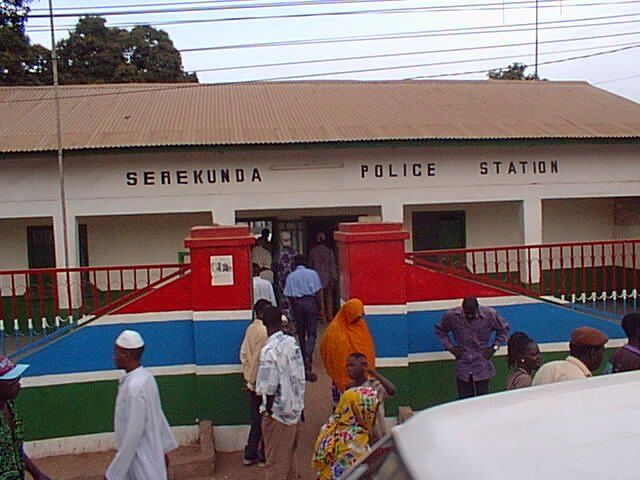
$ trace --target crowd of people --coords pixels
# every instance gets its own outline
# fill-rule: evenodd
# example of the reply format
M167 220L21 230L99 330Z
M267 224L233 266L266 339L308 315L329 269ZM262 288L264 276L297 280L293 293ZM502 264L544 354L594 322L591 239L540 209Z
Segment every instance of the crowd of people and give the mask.
M320 320L332 313L332 301L322 291L336 279L330 268L321 275L300 255L296 253L282 287L283 299L273 291L273 280L258 263L254 261L254 319L247 327L240 351L245 387L249 399L251 424L243 459L244 465L263 465L265 480L292 480L298 478L296 454L301 424L304 420L306 383L317 380L311 366ZM384 411L384 402L396 394L396 386L376 370L375 344L366 322L363 301L353 298L345 302L329 323L320 340L319 353L332 385L333 412L318 433L310 463L318 480L337 480L387 432ZM496 373L493 356L506 344L509 371L505 386L507 390L589 377L603 365L607 335L594 328L585 326L573 330L569 340L569 357L542 364L539 344L525 332L510 333L510 325L495 309L480 305L476 297L466 297L460 306L447 311L435 326L435 335L455 360L455 381L460 399L486 394ZM178 446L163 412L155 379L142 365L145 341L137 331L125 330L115 340L113 356L115 367L126 371L119 383L114 415L114 427L117 452L105 473L106 480L127 479L166 479L169 465L168 453ZM20 391L20 379L29 365L15 364L5 357L0 358L0 480L23 480L27 471L36 480L49 479L24 452L22 423L14 402ZM604 372L614 373L640 369L640 313L630 313L623 318L621 324L629 342L613 353ZM265 264L269 245L262 242L256 260L262 256ZM317 256L335 261L321 248ZM324 245L320 236L318 245Z
M297 479L297 460L296 455L300 425L304 418L305 383L311 380L307 372L308 358L296 331L297 323L292 325L279 309L262 298L255 305L255 320L247 327L240 354L247 391L251 401L251 425L243 460L245 465L259 464L265 467L265 479L270 480ZM373 340L364 318L364 304L358 299L351 299L342 306L325 331L320 343L320 355L332 383L332 397L334 401L334 412L320 431L315 445L312 463L319 479L336 479L386 433L383 405L386 399L396 394L396 387L375 369L375 350Z

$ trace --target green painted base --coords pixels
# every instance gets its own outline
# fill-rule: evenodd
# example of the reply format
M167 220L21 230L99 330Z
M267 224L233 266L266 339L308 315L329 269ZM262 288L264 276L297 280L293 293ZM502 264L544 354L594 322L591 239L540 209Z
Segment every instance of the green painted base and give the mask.
M117 381L99 381L43 387L32 387L23 389L18 400L18 405L25 421L25 435L27 441L110 432L113 430L113 413L117 391ZM234 374L197 376L193 375L157 376L164 411L171 426L191 426L204 419L211 420L214 425L245 425L249 423L249 396L243 389L242 374ZM455 400L457 396L453 360L412 363L407 367L387 367L379 370L399 388L396 396L385 403L386 416L396 416L399 406L408 405L417 410ZM497 374L491 383L491 392L503 391L508 370L505 356L495 358ZM543 353L544 362L565 358L567 352Z

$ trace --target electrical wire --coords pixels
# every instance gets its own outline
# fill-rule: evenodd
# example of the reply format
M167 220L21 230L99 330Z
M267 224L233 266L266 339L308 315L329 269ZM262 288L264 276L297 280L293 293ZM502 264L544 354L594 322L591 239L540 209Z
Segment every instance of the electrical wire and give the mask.
M215 51L236 49L270 47L295 46L318 44L343 43L361 42L436 37L442 36L479 35L506 33L517 33L533 31L536 23L515 24L505 27L496 26L484 27L466 27L458 29L441 29L391 34L380 34L365 36L323 38L303 40L246 44L198 47L179 49L180 53L189 53L207 51ZM543 25L561 23L562 25L539 27L539 30L549 30L575 28L585 28L599 26L607 26L638 23L640 20L631 20L616 22L607 22L572 25L566 25L565 22L573 22L578 20L561 20L539 23ZM640 13L620 15L625 18L640 16ZM616 15L600 18L612 18L621 17ZM522 26L530 26L533 28L514 28Z
M511 3L532 4L528 6L505 6L500 3L492 3L482 7L467 6L445 7L411 7L392 9L374 9L305 13L296 13L273 15L249 16L179 20L160 22L150 22L146 21L139 24L160 26L228 22L255 20L265 20L284 19L343 16L370 14L393 14L435 12L470 11L486 11L510 9L521 9L550 8L565 5L568 0L547 0L536 8L535 0L525 0ZM607 2L598 1L568 5L574 7L625 5L640 4L640 0L616 0ZM35 15L30 16L30 18L49 18L49 15ZM130 24L111 25L120 27L138 25L138 23ZM132 15L136 12L128 11L121 14ZM78 17L74 14L63 14L59 16L67 16ZM102 16L111 16L112 12ZM73 28L73 26L65 26L64 28ZM167 14L176 12L163 12Z
M596 85L600 85L604 84L617 82L629 80L637 78L640 78L640 74L636 74L638 75L635 75L624 77L595 82L592 84Z
M327 72L311 74L295 75L262 78L243 81L223 82L207 84L183 84L185 83L150 88L146 87L134 88L127 90L119 90L111 92L103 92L88 94L80 94L61 96L61 100L89 98L140 93L168 91L179 89L200 88L209 86L253 84L324 76L345 74L356 72L352 70L348 71L341 71ZM640 47L640 44L636 43L631 45L593 53L541 62L537 65L549 65L591 58L626 51ZM416 76L410 78L413 79L442 78L448 77L485 73L493 69L487 69ZM418 64L387 67L378 67L357 70L358 73L388 70L395 70L411 68L418 68L431 65L429 64ZM35 99L0 100L0 104L14 104L52 101L53 98L42 98ZM34 89L41 90L44 95L48 95L50 90L39 87L26 87L20 89ZM86 88L93 88L89 83Z
M464 52L480 50L487 50L535 45L535 42L519 42L517 43L484 45L468 47L462 47L433 50L427 50L378 54L343 57L337 57L325 59L317 59L269 63L235 66L215 67L195 70L196 73L201 72L214 72L249 69L266 68L300 65L305 65L346 61L353 61L410 56L459 52ZM635 32L621 33L605 35L539 41L538 44L549 44L595 40L606 38L623 36L640 35L640 31ZM360 73L358 72L348 72L351 73Z
M474 63L486 61L508 60L508 59L528 57L534 55L530 52L520 52L522 53L500 56L465 59L434 62L426 64L420 64L420 67L442 66L445 65ZM633 42L629 42L619 43L589 47L574 48L548 52L544 52L544 56L566 53L581 52L604 48L622 47L631 46L640 46L637 40ZM205 68L201 69L193 70L192 73L202 73L220 70L216 68L209 69ZM397 68L415 68L410 65L408 66L402 66ZM222 67L225 70L232 70L237 68ZM260 68L256 66L249 66L248 68ZM397 67L389 67L389 69L393 69Z

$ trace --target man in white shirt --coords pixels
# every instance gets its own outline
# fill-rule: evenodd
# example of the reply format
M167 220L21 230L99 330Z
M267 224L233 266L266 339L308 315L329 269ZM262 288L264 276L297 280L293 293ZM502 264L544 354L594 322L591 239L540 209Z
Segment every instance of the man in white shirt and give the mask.
M116 367L125 370L126 374L120 381L115 409L114 424L117 452L105 474L106 480L167 480L168 459L167 454L178 446L162 410L157 384L153 376L141 366L141 359L144 349L144 341L138 332L131 330L124 330L117 339L114 348L114 362Z
M591 377L593 372L597 370L601 365L604 357L605 345L608 341L608 337L600 331L591 327L581 327L573 330L570 341L570 355L564 360L554 361L544 364L537 372L533 380L532 385L539 385L584 378Z
M252 265L253 273L253 301L254 305L261 299L267 300L273 307L277 306L276 299L272 284L267 280L261 277L261 267L255 263Z
M262 440L261 426L262 420L259 408L262 402L261 396L256 393L256 382L260 359L260 353L268 338L267 330L263 322L264 311L270 304L266 299L260 299L254 305L255 318L247 328L240 350L240 357L246 388L249 394L251 422L249 434L244 451L243 464L247 466L257 463L265 464L264 448Z
M297 478L296 452L298 441L299 427L304 406L305 380L305 369L301 350L293 337L282 332L281 313L277 308L266 307L263 320L269 337L261 352L256 387L256 392L264 397L261 410L263 416L262 427L266 457L265 480L292 480Z

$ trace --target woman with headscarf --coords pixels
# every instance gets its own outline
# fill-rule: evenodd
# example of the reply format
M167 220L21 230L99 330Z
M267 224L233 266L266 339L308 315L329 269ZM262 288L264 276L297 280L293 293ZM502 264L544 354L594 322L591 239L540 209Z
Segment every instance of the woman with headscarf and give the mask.
M333 400L335 406L340 395L351 381L347 373L346 366L349 356L353 353L359 352L365 355L370 368L375 369L375 350L373 340L364 317L364 305L360 299L352 298L343 305L327 328L321 340L320 347L320 354L326 370L333 383Z
M348 389L341 395L339 403L329 420L322 428L316 441L312 461L312 466L317 472L317 480L334 480L340 478L342 474L360 458L369 451L369 434L376 416L378 405L378 399L376 391L369 387L362 386Z

